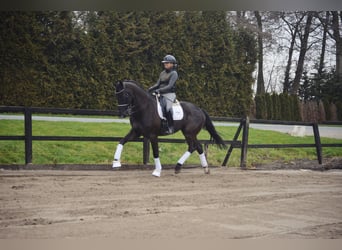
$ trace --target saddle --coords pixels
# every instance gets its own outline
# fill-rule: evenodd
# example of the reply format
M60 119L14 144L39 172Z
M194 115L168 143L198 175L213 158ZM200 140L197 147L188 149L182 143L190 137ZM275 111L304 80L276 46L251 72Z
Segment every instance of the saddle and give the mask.
M182 120L184 116L183 109L179 101L176 99L174 103L172 105L172 112L173 120ZM164 99L162 98L158 98L158 96L156 96L157 104L157 109L159 117L163 120L166 120L165 113L165 106L166 106L164 101L159 99Z

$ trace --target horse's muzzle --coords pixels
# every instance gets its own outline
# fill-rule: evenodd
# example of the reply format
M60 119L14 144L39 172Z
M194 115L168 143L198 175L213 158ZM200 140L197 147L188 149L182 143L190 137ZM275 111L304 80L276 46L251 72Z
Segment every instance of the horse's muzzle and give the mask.
M128 114L128 113L127 109L119 109L119 117L121 118L125 118Z
M119 113L119 117L122 118L124 118L129 115L129 109L128 105L119 105L119 110L118 108Z

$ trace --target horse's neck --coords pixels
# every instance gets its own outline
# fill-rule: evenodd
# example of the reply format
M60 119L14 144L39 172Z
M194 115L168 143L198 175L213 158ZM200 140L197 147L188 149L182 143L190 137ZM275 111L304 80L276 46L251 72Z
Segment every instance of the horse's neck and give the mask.
M142 109L142 112L148 112L148 109L156 106L156 103L152 97L146 92L142 89L141 89L136 86L134 86L135 90L134 89L135 96L135 100L136 104L135 105Z

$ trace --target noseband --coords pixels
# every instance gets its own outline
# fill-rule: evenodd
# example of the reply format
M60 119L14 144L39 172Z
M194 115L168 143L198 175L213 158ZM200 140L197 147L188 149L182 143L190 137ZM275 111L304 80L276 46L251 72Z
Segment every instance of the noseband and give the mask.
M136 112L135 110L134 112L132 111L135 106L131 103L122 103L124 104L119 104L116 106L121 107L127 107L127 112L129 116ZM124 89L121 90L117 92L114 93L117 95L118 95L124 92L126 90Z

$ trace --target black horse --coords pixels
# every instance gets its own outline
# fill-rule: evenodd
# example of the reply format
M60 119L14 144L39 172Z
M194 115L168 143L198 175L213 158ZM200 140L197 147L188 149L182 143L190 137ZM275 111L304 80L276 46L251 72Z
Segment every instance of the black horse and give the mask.
M162 135L161 129L162 123L157 111L157 102L155 97L151 95L138 85L136 81L126 80L115 83L116 94L118 101L118 106L120 117L130 116L131 129L127 135L121 139L117 147L114 155L113 168L121 167L120 159L123 146L127 141L135 139L142 136L150 140L152 147L155 165L155 169L151 175L160 177L162 167L159 159L158 136ZM182 120L174 121L174 132L181 130L185 138L188 145L188 149L178 161L175 169L175 173L179 173L183 164L195 149L199 154L201 164L204 169L205 173L209 173L208 164L201 144L197 139L197 135L204 127L210 134L215 143L221 147L225 145L222 139L217 132L208 114L203 110L191 103L187 102L180 102L184 115Z

